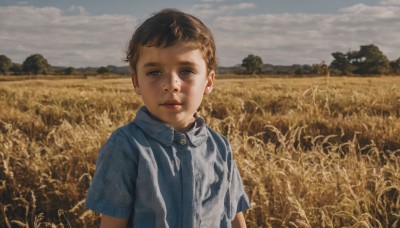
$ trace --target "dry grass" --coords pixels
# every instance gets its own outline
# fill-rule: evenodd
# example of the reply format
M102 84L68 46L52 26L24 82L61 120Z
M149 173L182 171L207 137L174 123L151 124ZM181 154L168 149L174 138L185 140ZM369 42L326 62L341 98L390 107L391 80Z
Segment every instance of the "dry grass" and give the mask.
M245 216L249 227L399 227L400 222L400 78L342 78L286 79L218 79L213 94L203 102L200 111L210 125L230 139L252 206ZM97 214L84 210L84 198L95 169L95 162L99 148L114 128L130 121L141 104L140 99L134 95L129 79L105 79L101 80L89 78L65 80L35 80L8 82L0 82L0 227L92 227L99 222Z

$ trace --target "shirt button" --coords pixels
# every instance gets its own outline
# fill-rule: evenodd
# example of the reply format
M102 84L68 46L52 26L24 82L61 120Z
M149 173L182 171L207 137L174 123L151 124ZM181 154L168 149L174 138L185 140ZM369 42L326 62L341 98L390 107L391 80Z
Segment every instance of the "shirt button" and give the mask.
M182 145L185 145L186 144L186 140L184 139L182 139L178 142Z

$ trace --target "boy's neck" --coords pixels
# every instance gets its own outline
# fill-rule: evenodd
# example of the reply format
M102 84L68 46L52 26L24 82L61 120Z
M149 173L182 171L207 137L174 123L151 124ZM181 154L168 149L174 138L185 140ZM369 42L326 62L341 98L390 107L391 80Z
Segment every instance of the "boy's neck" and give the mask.
M174 128L174 130L181 133L185 133L191 129L195 126L195 118L193 118L193 121L187 126L185 128L179 129Z
M192 121L186 126L182 128L175 128L170 125L169 124L164 122L158 118L149 111L146 108L146 111L150 117L157 121L158 121L169 126L173 128L176 132L185 133L194 127L196 118L198 116L197 111L193 116Z

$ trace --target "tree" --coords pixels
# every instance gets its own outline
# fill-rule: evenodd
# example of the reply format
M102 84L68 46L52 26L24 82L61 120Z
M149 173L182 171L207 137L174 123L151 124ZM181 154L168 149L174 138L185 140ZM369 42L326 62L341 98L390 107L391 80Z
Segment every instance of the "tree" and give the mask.
M314 75L318 75L319 74L319 70L320 66L319 64L312 64L311 67L311 74Z
M300 76L304 74L303 66L299 66L299 67L295 69L294 74L296 75L300 75Z
M261 57L251 54L242 60L242 64L241 66L245 67L247 72L253 74L253 75L257 72L261 72L263 66L263 62L261 58Z
M98 74L106 74L110 73L110 70L106 67L100 67L97 71Z
M380 51L378 47L372 44L370 45L366 45L360 46L360 50L358 52L357 57L357 61L353 63L355 64L357 68L356 67L355 73L364 74L385 74L389 73L390 69L390 63L387 57Z
M400 73L400 56L398 59L390 62L391 72L394 74L399 75Z
M344 75L348 75L352 73L363 75L374 74L388 74L391 69L391 64L386 56L381 52L377 46L372 44L370 45L361 45L359 51L349 51L345 54L339 52L331 53L334 59L331 63L331 69L334 71L340 71L340 73Z
M75 68L73 67L69 67L65 69L64 72L66 75L70 75L75 74Z
M8 57L4 55L0 55L0 73L5 74L6 74L10 71L9 70L13 65L12 61Z
M21 74L22 70L22 65L18 63L12 63L14 64L10 67L10 71L14 74Z
M12 68L11 66L10 71L14 74L21 74L22 72L22 65L18 63L13 63Z
M330 68L338 70L342 75L350 75L352 72L354 67L353 66L350 61L352 60L348 58L350 57L352 52L348 52L346 55L340 52L336 52L332 53L332 55L334 58L330 65Z
M329 66L324 62L326 61L322 61L318 66L318 75L320 76L324 76L329 77L330 75L330 70Z
M27 59L23 62L22 67L23 71L27 73L40 74L47 74L50 70L50 66L47 60L40 54L34 54L30 56L26 58Z

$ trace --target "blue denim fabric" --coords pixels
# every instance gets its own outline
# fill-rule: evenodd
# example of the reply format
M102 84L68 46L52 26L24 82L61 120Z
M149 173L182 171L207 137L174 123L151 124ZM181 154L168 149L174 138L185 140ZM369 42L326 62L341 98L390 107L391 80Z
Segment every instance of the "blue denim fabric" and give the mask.
M244 189L240 175L232 156L231 148L226 138L206 126L202 117L196 117L195 123L191 129L185 133L181 133L151 117L146 108L142 107L138 112L134 121L116 130L102 147L96 165L96 171L86 198L86 208L115 217L129 218L129 227L230 227L235 214L249 208L249 201Z

